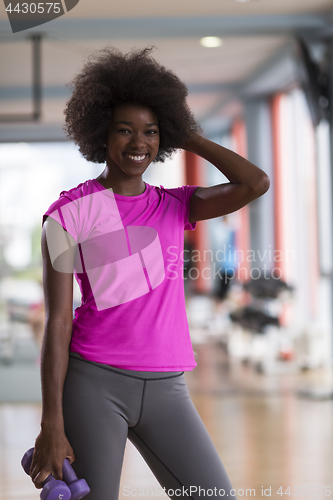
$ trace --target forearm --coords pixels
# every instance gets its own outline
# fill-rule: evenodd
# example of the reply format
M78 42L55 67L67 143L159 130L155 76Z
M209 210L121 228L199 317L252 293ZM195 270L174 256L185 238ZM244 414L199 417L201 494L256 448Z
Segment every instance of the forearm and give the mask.
M269 178L265 172L255 165L236 153L205 138L196 134L182 147L186 150L196 154L211 163L225 175L231 183L247 185L252 191L259 191L263 189L267 190L269 186Z
M32 480L37 488L42 488L44 479L51 473L57 480L62 480L62 471L64 459L68 457L71 463L76 459L72 448L65 434L62 401L64 381L67 373L69 356L69 345L71 334L71 325L67 327L59 321L47 321L42 349L41 370L42 392L42 409L41 430L36 439L30 472Z
M69 345L70 337L69 330L70 326L67 327L59 322L51 321L46 323L44 339L42 348L41 365L42 404L42 411L41 426L43 430L49 427L56 428L62 432L64 426L62 404L63 387L68 367L69 355Z

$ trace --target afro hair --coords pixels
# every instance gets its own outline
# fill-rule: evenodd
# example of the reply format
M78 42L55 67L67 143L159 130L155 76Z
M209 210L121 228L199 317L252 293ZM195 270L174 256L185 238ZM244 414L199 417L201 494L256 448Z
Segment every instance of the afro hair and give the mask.
M127 102L146 106L153 110L159 120L160 144L158 153L154 161L162 162L184 143L191 135L201 130L187 104L186 99L188 93L185 84L172 72L157 62L150 54L152 47L141 50L133 50L125 55L113 47L107 47L92 54L81 71L68 85L72 90L72 95L66 104L64 129L68 138L72 139L79 147L80 153L89 161L96 163L106 163L106 151L105 147L114 109L117 105Z

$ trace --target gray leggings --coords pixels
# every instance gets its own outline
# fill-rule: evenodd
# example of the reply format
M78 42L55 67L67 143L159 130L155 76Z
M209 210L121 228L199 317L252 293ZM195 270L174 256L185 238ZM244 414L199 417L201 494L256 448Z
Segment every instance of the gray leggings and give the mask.
M208 496L215 498L236 498L236 493L233 489L224 467L211 439L190 397L184 377L184 372L143 372L120 369L82 359L78 354L70 353L68 370L64 386L63 401L65 431L77 459L72 465L79 478L85 478L91 490L86 500L118 500L119 487L124 451L127 438L134 444L152 471L161 486L160 490L153 495L165 498L166 493L171 499L184 498L198 500ZM123 492L123 496L131 496L130 491L136 485L128 485ZM147 488L143 495L152 497L152 491Z

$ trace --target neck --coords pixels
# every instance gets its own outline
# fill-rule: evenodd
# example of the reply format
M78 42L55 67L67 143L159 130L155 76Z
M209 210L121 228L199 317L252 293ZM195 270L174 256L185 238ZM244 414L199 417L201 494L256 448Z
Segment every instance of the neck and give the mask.
M106 168L96 179L104 188L109 189L111 188L113 192L120 195L129 196L136 196L142 194L146 188L145 183L142 179L142 176L120 179L110 175Z

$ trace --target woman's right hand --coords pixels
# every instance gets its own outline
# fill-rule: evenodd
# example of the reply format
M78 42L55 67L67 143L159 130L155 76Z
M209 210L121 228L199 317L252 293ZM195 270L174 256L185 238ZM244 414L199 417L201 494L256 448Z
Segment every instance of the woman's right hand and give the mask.
M30 475L35 486L40 489L44 480L51 474L53 475L55 479L62 480L62 473L63 463L66 457L71 464L76 459L72 448L64 432L65 431L58 431L54 428L47 430L41 430L40 434L36 438L34 451L30 471Z

